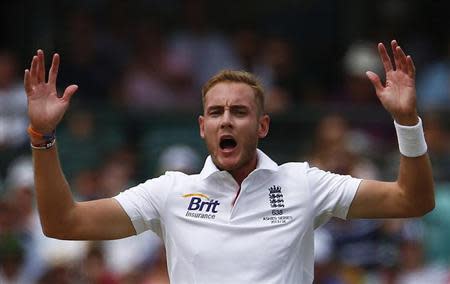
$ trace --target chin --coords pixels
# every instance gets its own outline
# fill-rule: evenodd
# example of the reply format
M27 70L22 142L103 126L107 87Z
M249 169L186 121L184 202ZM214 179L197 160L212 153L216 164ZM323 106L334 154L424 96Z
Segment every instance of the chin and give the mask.
M238 163L233 161L217 161L217 165L216 166L221 170L231 171L237 168Z
M216 157L213 161L217 168L218 168L221 170L231 171L236 169L239 165L239 157L224 157L216 156Z

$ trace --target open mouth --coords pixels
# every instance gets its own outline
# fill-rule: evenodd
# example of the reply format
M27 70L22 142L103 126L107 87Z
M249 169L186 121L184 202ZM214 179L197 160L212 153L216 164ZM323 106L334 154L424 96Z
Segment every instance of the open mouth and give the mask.
M220 143L219 145L222 150L230 150L234 149L237 145L237 143L233 137L225 136L227 137L223 137L220 139Z

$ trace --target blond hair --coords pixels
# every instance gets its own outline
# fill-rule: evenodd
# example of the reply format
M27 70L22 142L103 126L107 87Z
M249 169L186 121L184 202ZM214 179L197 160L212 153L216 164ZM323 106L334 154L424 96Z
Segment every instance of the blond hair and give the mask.
M247 85L253 89L255 96L256 103L258 108L258 112L260 115L264 114L264 90L261 84L258 79L254 75L250 73L245 71L227 70L223 70L218 73L209 79L204 85L202 89L202 102L204 106L205 101L205 97L208 91L217 84L222 82L226 82L243 83Z

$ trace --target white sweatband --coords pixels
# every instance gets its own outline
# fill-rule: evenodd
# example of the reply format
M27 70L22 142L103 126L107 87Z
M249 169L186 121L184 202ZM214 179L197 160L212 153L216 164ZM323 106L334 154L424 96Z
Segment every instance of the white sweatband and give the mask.
M406 126L398 124L394 119L394 123L397 135L399 147L399 150L401 154L407 157L418 157L424 155L427 151L427 145L425 140L424 133L422 125L422 121L419 116L419 121L416 125L412 126Z

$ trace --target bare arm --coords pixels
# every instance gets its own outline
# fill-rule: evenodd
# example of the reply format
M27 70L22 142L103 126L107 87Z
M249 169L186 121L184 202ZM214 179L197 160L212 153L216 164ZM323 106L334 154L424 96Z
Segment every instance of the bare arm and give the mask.
M348 216L352 218L376 218L399 217L412 217L421 216L433 209L435 204L434 197L434 185L431 166L428 155L425 154L419 157L412 158L401 155L398 177L395 182L384 182L369 180L362 181L350 208ZM395 40L391 44L394 57L395 70L383 44L377 45L386 74L386 83L384 87L377 74L367 71L367 75L374 86L378 97L383 105L391 114L397 123L404 125L414 125L419 122L416 107L415 80L415 69L411 56L406 56Z
M59 161L56 146L46 150L32 150L35 180L37 203L43 230L47 236L63 239L113 239L126 237L136 233L129 218L117 201L111 198L86 202L75 202L72 197L69 186L62 171ZM44 53L39 50L33 58L30 70L25 70L24 83L28 101L28 111L31 127L36 131L42 133L51 133L56 127L62 118L69 104L70 99L77 89L76 84L67 87L62 97L57 97L56 82L59 64L59 55L54 55L47 83L45 79L45 72ZM37 138L30 135L31 143L36 144L44 142Z

